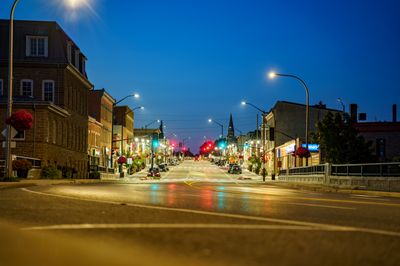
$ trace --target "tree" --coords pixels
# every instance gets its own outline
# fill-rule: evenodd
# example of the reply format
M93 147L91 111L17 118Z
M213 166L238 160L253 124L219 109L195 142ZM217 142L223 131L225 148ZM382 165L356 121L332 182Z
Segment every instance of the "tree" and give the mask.
M319 143L321 151L325 158L326 162L339 164L348 163L366 163L375 161L375 156L372 155L371 142L366 142L364 138L359 135L352 122L347 116L345 117L338 113L334 115L330 112L329 112L322 121L318 122L317 127L317 131L312 134L314 142Z

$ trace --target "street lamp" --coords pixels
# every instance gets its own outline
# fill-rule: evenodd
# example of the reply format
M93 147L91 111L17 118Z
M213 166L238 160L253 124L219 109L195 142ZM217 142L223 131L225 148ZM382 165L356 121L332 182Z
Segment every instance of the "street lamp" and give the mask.
M7 112L7 117L10 117L12 113L12 109L13 101L12 97L13 93L13 58L14 42L13 38L14 34L14 15L15 9L20 0L15 0L13 4L10 12L9 27L9 52L8 85L8 89ZM6 148L5 156L6 162L6 169L5 173L8 177L12 177L12 172L11 149L11 125L7 125ZM64 4L71 9L75 9L81 6L87 0L64 0Z
M283 74L274 72L270 72L269 74L269 78L272 79L276 77L277 76L288 77L293 78L299 81L303 86L305 90L306 94L306 130L305 132L306 148L308 151L308 141L309 121L309 91L307 85L304 80L299 77L295 75L289 74ZM308 158L306 158L306 165L308 165Z
M209 120L208 118L208 122L210 123L214 122L215 123L221 127L221 139L223 136L223 125L220 123L210 118Z
M261 109L255 105L251 103L244 101L242 101L241 104L244 105L248 105L254 108L259 111L264 115L268 113L267 112Z
M144 106L139 106L137 107L136 107L124 113L123 120L123 122L121 126L121 152L124 153L124 146L123 142L124 140L123 136L124 131L125 119L128 114L132 113L136 110L139 109L143 110L144 108ZM128 138L127 139L128 141Z
M158 119L156 120L155 120L145 125L145 129L147 129L147 127L157 122L159 123L162 121Z
M266 167L265 156L265 141L266 137L264 118L267 113L266 111L265 111L253 104L245 101L242 101L241 105L248 105L261 112L263 121L262 124L262 150L263 148L262 157L263 155L262 162L262 171L263 181L265 181L266 174L265 165ZM258 123L259 119L258 118L258 113L257 116L257 134L258 136ZM257 136L257 144L258 142L259 144L258 138ZM257 149L256 152L258 152ZM256 146L257 148L257 145Z
M113 103L112 110L112 119L111 142L111 148L110 163L111 168L113 168L113 162L112 157L113 145L114 125L115 121L114 112L115 106L126 99L131 97L138 98L140 97L140 95L136 93L135 93L128 95L117 101ZM123 131L123 130L124 129L120 130Z

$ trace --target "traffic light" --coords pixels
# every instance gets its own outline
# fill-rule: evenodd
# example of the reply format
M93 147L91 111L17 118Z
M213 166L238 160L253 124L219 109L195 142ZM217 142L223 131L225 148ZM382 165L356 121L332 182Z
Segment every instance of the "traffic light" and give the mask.
M225 149L227 147L227 143L225 139L220 139L219 141L218 139L218 143L217 145L219 149Z
M152 141L152 146L153 148L157 148L159 145L159 143L158 134L153 134Z

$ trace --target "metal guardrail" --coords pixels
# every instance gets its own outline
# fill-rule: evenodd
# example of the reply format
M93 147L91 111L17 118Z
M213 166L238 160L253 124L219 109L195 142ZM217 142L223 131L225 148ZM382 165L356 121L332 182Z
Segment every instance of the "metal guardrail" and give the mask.
M387 176L396 177L400 176L400 162L398 163L382 163L360 164L353 164L335 165L331 165L331 175L336 176L369 176L382 177Z
M280 172L284 175L317 175L324 174L334 176L349 176L372 177L400 177L400 162L396 163L382 163L360 164L322 164L313 166L299 167L283 170Z
M325 174L327 165L325 164L322 164L318 165L302 167L299 167L287 169L286 175L318 175Z

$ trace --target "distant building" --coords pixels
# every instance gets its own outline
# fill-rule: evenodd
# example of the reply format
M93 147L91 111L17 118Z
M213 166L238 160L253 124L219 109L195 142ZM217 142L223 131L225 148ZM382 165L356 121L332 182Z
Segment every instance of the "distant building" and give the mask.
M231 144L235 144L237 143L237 139L235 138L234 127L233 121L232 114L230 114L229 124L227 134L227 139L228 145Z
M111 153L111 143L112 121L112 110L115 100L104 88L99 90L93 90L89 92L88 111L89 109L89 141L88 146L89 164L93 170L104 172L108 168L112 168L110 159ZM100 136L98 133L98 127L100 127ZM93 145L95 141L96 145Z
M358 113L358 108L357 104L351 104L351 111L350 116L353 121L356 129L358 130L359 134L365 138L366 141L372 141L373 151L379 161L383 162L387 161L391 161L394 159L400 159L400 122L397 121L397 105L394 104L392 107L392 122L364 122L358 121L359 114Z
M114 142L113 144L113 148L117 153L122 154L129 154L133 149L131 143L133 143L134 129L134 114L132 109L127 106L115 106L114 109L114 134L113 138Z
M305 165L305 161L294 157L293 154L298 146L305 143L305 135L306 107L304 104L282 101L278 101L274 106L263 118L263 122L261 136L264 138L266 145L265 155L266 159L266 167L268 174L277 174L281 168L288 168ZM325 104L309 105L309 136L311 132L315 131L317 122L321 121L328 112L337 113L342 111L334 109L327 109ZM309 165L320 164L320 152L311 152L312 157L308 159ZM311 138L309 137L309 144Z
M87 59L76 44L63 30L56 22L32 21L17 20L14 24L14 56L13 111L24 109L33 114L34 120L33 128L24 132L19 132L18 137L14 139L17 146L11 150L14 157L26 157L31 160L36 160L41 166L52 165L59 167L71 167L77 175L82 178L87 175L88 158L87 154L88 140L88 93L94 87L88 79L86 71L86 63ZM0 128L4 130L5 124L8 89L8 58L9 20L0 20ZM0 149L0 159L5 159L5 149ZM1 136L0 141L5 141L5 137Z

